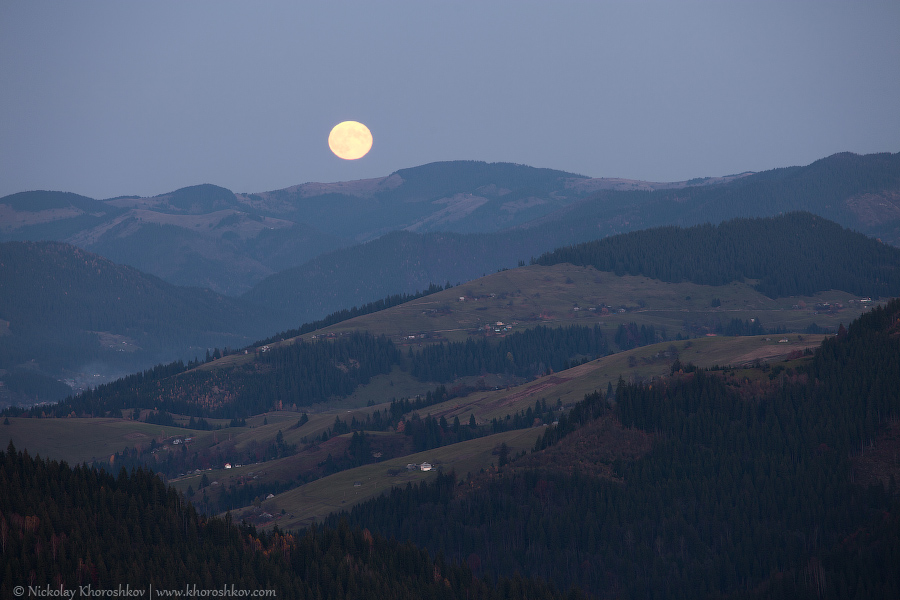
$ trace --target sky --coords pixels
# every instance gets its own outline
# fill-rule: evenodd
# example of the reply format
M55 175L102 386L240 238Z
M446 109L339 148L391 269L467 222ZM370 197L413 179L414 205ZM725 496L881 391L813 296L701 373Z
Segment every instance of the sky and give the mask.
M211 183L239 192L262 192L307 182L333 182L386 176L397 170L443 160L509 162L557 169L589 176L673 181L806 164L837 152L900 152L900 2L711 1L553 2L345 0L332 2L160 1L155 2L3 0L0 10L0 196L36 189L68 191L100 199L124 195L153 196L191 185ZM371 152L357 161L344 161L331 154L326 140L332 127L345 119L366 123L375 138Z

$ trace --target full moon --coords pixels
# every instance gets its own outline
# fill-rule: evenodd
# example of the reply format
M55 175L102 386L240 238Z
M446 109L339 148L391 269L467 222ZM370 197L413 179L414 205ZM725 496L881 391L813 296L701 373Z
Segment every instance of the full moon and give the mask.
M373 139L371 132L364 124L354 121L344 121L335 126L329 133L328 144L333 153L344 160L356 160L367 154L372 147Z

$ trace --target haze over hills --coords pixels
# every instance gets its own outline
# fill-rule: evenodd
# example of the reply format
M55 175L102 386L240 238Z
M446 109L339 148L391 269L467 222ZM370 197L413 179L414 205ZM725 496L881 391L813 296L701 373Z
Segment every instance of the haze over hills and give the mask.
M222 296L205 289L179 287L67 244L52 242L0 242L0 382L0 402L20 401L30 396L32 400L58 400L70 391L55 380L65 379L79 389L161 362L182 359L204 358L208 348L245 345L269 333L281 323L268 311L263 311L240 300Z
M180 285L207 287L222 294L239 295L269 275L305 263L329 251L372 240L399 229L417 233L496 234L512 237L515 230L528 229L527 256L484 258L474 270L479 274L515 265L518 260L562 246L612 234L661 225L687 225L742 216L764 216L795 210L807 210L894 245L900 244L900 154L855 155L844 152L806 166L672 183L656 183L607 178L593 179L571 173L504 163L444 162L403 169L383 178L335 183L308 183L276 191L238 194L214 185L193 186L151 198L123 197L99 201L63 192L25 192L0 198L0 240L50 240L67 242Z

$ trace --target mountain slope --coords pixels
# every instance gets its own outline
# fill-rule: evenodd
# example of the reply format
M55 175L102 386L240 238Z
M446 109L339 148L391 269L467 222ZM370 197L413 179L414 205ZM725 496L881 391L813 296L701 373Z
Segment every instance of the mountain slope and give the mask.
M516 572L534 573L552 582L576 583L597 597L768 597L893 597L900 586L895 557L900 544L900 504L893 485L861 486L854 477L863 450L883 441L886 427L900 415L900 388L883 374L895 371L900 355L900 301L895 300L855 321L847 330L824 341L812 358L769 367L705 372L689 368L648 385L619 384L612 406L601 393L589 394L535 445L535 453L462 482L446 475L416 489L397 490L332 518L420 544L431 551L462 560L493 576Z
M275 328L277 323L266 313L238 300L227 298L202 289L177 287L73 246L52 242L8 242L0 244L0 317L4 331L0 338L0 369L11 372L18 368L56 378L80 379L79 374L85 369L108 376L146 367L157 362L204 355L210 346L242 346Z
M688 225L804 209L895 245L900 245L900 154L856 155L844 152L801 167L669 183L647 182L607 178L593 179L565 172L511 164L468 161L439 162L401 170L382 178L334 183L306 183L281 190L241 194L210 184L187 187L151 198L123 197L99 201L60 192L28 192L0 198L0 240L53 240L67 242L181 285L208 287L220 293L239 295L266 277L287 268L299 266L326 252L374 239L397 230L425 233L503 233L496 245L503 244L516 229L526 229L532 254L613 234L662 225ZM481 264L479 274L497 268ZM331 305L325 313L343 307Z

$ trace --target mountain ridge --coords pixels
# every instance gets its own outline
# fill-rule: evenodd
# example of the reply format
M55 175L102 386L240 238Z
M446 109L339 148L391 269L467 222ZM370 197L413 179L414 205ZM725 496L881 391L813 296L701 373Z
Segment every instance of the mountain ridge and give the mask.
M237 296L265 277L288 267L301 265L324 252L372 240L394 230L428 232L488 233L523 224L603 188L685 186L691 182L668 184L591 178L566 172L505 163L487 163L476 161L448 161L401 169L385 177L336 183L307 183L267 192L238 194L214 184L194 185L151 197L123 196L100 201L66 192L23 192L0 198L0 241L50 240L67 242L151 273L177 285L209 287L218 292Z
M0 241L51 240L67 242L155 275L177 285L208 287L218 292L237 297L271 274L302 265L330 251L371 241L398 229L421 233L502 234L525 229L546 239L538 254L560 246L662 224L690 225L739 217L764 216L805 209L893 245L900 244L900 154L857 155L842 152L807 165L666 183L610 178L592 178L562 171L511 164L470 161L437 162L401 170L380 178L330 183L306 183L266 192L240 194L212 184L190 186L148 198L125 196L99 201L65 192L23 192L0 198ZM510 265L483 265L483 272Z

